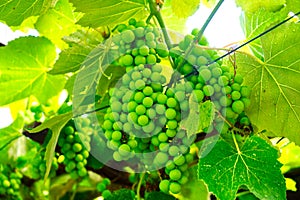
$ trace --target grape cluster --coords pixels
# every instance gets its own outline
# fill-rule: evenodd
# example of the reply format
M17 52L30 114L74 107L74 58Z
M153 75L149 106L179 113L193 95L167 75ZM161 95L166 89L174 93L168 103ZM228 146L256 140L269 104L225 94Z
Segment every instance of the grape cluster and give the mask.
M85 118L82 118L82 123L76 123L76 129L75 126L74 121L70 121L62 130L58 140L58 144L61 149L61 154L58 158L58 162L65 164L65 171L70 174L73 179L77 179L79 177L85 177L87 174L86 163L87 165L87 159L89 156L89 149L90 136L89 138L90 132L82 132L82 127L88 127L89 123L89 119Z
M45 149L41 149L41 151L37 153L35 157L32 162L32 170L33 178L36 179L40 179L44 177L45 176L46 168L46 160L44 160L45 156ZM58 170L58 164L57 159L55 156L52 163L50 172L49 177L55 177L56 173L57 168Z
M19 191L21 183L21 180L23 176L22 174L16 171L16 172L11 171L11 169L6 165L0 165L0 197L1 199L5 197L5 198L10 199L17 200L22 199Z
M107 185L108 187L111 183L111 182L108 178L104 178L103 180L96 185L97 190L102 193L102 195L104 198L105 199L109 197L110 195L111 197L111 193L110 190L107 189Z
M187 80L193 88L193 92L204 98L201 100L204 101L210 100L214 103L216 110L220 111L223 116L217 116L215 120L211 126L205 130L206 133L210 133L217 130L220 133L226 133L230 127L230 125L235 125L241 117L245 109L249 106L250 102L249 98L250 94L250 89L246 86L242 86L243 80L242 76L234 71L231 71L229 67L222 63L221 61L213 62L218 56L217 52L213 50L207 50L201 45L208 45L205 39L200 40L199 44L195 45L190 54L185 58L184 53L193 40L198 30L193 30L192 35L187 35L179 44L179 48L171 50L171 55L173 56L176 65L182 65L179 71ZM223 122L226 117L227 123Z
M162 41L159 29L150 24L147 24L143 21L138 21L138 22L134 19L130 19L127 25L123 24L117 25L117 30L119 34L114 35L113 40L114 44L118 47L119 54L120 56L119 61L119 65L126 67L127 71L131 70L135 66L142 64L153 65L160 62L160 57L164 58L168 56L168 51L166 45Z

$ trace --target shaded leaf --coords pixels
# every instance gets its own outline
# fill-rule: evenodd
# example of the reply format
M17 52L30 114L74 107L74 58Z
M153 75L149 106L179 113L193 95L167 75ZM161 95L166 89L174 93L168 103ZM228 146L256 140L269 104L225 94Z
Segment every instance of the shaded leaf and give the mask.
M92 29L82 29L75 32L69 36L64 37L64 41L69 44L69 48L65 49L59 54L59 58L56 62L53 69L48 73L55 74L64 74L70 72L74 72L78 70L90 52L102 41L102 37L100 33Z
M126 21L132 17L138 18L141 17L145 17L147 12L146 9L146 1L142 0L109 0L111 1L103 0L88 0L84 1L78 0L71 0L70 2L76 7L76 11L85 13L85 15L80 19L78 23L84 26L96 27L112 25L120 23Z
M5 21L7 25L12 26L17 26L21 24L25 19L31 16L34 16L39 15L44 12L50 7L55 5L56 0L28 0L24 1L14 0L5 0L0 2L0 8L1 12L0 19L1 20Z
M57 143L59 135L62 129L72 117L74 113L70 112L64 114L53 117L39 126L31 130L28 131L31 133L37 133L43 130L48 128L52 130L52 135L50 140L48 144L47 144L45 156L46 164L46 171L45 175L44 180L46 180L50 172L52 164L53 158L54 158L55 150Z
M251 100L251 104L249 108L246 112L252 122L258 129L258 131L265 130L271 131L273 135L286 137L300 145L299 128L300 130L300 83L299 79L300 75L300 39L299 35L300 29L300 25L291 23L290 24L286 24L276 29L262 38L262 47L264 51L264 63L256 58L246 54L240 53L237 54L237 60L238 72L244 76L244 84L252 88Z
M175 197L168 194L166 194L162 192L152 192L148 194L146 198L146 200L159 200L157 199L162 200L176 200Z
M214 193L219 199L234 200L239 187L245 186L256 196L260 199L277 200L285 199L285 181L280 169L281 165L277 160L278 156L278 152L266 141L257 136L253 136L247 138L244 144L239 147L235 147L228 143L222 139L219 140L211 151L204 157L199 160L199 178L204 180L210 191Z
M24 120L23 117L19 116L18 116L14 122L9 126L5 128L1 129L0 130L0 151L12 142L16 140L17 139L22 136L22 132L24 124Z
M1 96L0 105L4 105L33 95L42 103L46 103L48 99L58 94L63 89L65 81L64 77L60 75L55 76L47 73L49 69L54 63L56 56L55 46L47 39L42 37L34 37L30 36L28 37L22 37L10 42L7 46L0 48L0 89L1 87L0 96Z
M172 9L174 14L180 18L187 18L192 15L198 10L200 2L200 0L172 0L171 3Z
M254 12L262 8L263 8L269 11L277 11L281 9L284 5L286 2L286 0L265 0L261 1L253 0L236 0L237 5L242 7L243 10L247 12Z
M38 19L35 25L35 27L39 32L40 34L45 36L48 38L61 49L67 47L66 43L62 41L62 37L76 31L77 27L75 25L75 17L73 13L73 9L71 5L68 1L69 0L58 0L58 1L55 6L55 7L48 9L46 13L42 14Z

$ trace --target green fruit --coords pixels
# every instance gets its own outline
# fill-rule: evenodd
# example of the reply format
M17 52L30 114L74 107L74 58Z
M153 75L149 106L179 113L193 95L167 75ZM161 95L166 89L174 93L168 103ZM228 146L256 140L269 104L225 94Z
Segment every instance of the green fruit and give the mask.
M143 105L148 108L150 108L153 104L153 99L149 97L145 97L143 100Z
M142 115L146 113L146 107L143 105L138 105L135 110L135 111L138 115Z
M139 55L135 57L134 62L136 66L137 64L137 66L141 64L146 64L146 58L143 56Z
M130 43L134 41L135 40L135 36L133 32L134 31L129 30L127 30L123 32L122 31L121 36L122 40L126 43Z
M122 57L121 61L123 65L127 66L131 66L133 63L133 57L130 55L126 55Z
M168 160L168 155L167 154L162 152L158 152L158 153L155 158L155 162L159 165L165 164Z
M168 193L169 191L170 181L168 180L162 180L159 185L160 190L165 193Z
M239 100L238 101L234 101L232 104L232 110L238 114L241 114L244 110L245 106L243 102L244 101Z
M168 98L166 104L167 102L167 106L171 108L175 108L177 106L177 102L176 99L171 97L172 98Z
M176 117L177 113L173 108L168 108L165 113L166 118L169 119L174 119Z
M112 134L112 140L117 141L119 141L122 137L122 133L119 131L114 131Z
M108 197L112 196L111 192L108 190L104 190L102 193L102 197L105 199L110 198Z
M148 124L149 120L149 119L146 115L142 115L138 117L138 124L142 126L144 126Z
M82 149L82 145L78 143L73 144L73 147L72 148L75 153L76 151L76 153L81 151Z
M106 188L106 185L103 183L98 183L96 187L96 188L99 192L103 192Z
M171 182L169 188L170 192L174 193L172 194L177 194L181 192L181 185L177 182Z
M207 85L203 86L203 91L205 96L212 96L214 93L214 87L210 85Z
M147 56L146 60L147 64L154 65L157 61L157 59L155 55L151 54Z
M183 165L186 161L185 162L185 157L181 155L178 156L173 159L175 164L178 166Z
M177 169L175 169L169 172L171 173L169 175L171 180L172 180L176 181L180 179L182 174L181 175L181 171Z
M144 45L140 47L139 50L139 54L143 56L145 56L149 55L149 51L150 51L148 46Z

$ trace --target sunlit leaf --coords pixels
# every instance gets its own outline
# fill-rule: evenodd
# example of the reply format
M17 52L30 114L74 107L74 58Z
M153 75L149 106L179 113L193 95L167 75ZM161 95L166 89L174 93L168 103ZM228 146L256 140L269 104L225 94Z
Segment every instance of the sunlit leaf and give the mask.
M65 79L63 76L59 75L54 76L47 73L55 61L56 56L55 47L48 39L41 37L34 37L31 36L27 37L23 37L10 42L8 45L0 49L0 89L1 87L0 96L1 96L0 105L4 105L33 95L42 103L46 103L48 99L58 94L64 88Z
M280 170L281 164L277 161L278 155L277 150L264 140L257 136L248 137L243 145L234 147L222 139L219 140L211 151L204 157L200 158L199 165L199 178L204 180L208 187L209 191L213 192L219 199L234 200L239 187L246 186L254 195L260 199L277 200L282 200L286 198L284 178Z

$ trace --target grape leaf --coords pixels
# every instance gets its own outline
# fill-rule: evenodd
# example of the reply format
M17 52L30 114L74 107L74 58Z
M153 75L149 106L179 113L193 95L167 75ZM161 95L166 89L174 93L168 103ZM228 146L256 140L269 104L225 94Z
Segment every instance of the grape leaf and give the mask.
M275 23L280 21L283 17L280 13L281 12L276 12L276 13L268 11L263 8L253 13L251 13L247 12L243 17L244 30L247 40L249 40L253 38L262 33L268 28ZM263 51L261 45L261 41L262 40L258 39L250 43L250 47L254 54L256 56L262 60L263 60Z
M55 7L48 9L46 13L42 14L38 19L35 25L35 27L39 32L40 34L45 36L48 38L61 49L66 48L67 44L63 41L62 42L62 37L76 31L77 27L75 25L75 17L73 13L72 7L68 0L58 0L58 1L55 6Z
M0 105L4 105L33 95L42 103L46 103L48 99L58 94L64 88L65 78L61 75L51 75L47 73L49 69L54 63L56 56L55 46L47 39L42 37L34 37L30 36L16 39L16 40L9 42L7 46L0 48L0 88L2 88L0 92L1 99L0 100Z
M111 1L103 0L88 0L84 1L80 0L71 0L70 2L76 7L76 11L85 13L85 15L80 19L78 23L84 26L96 27L112 25L123 22L127 20L132 17L139 18L144 18L146 14L146 0L109 0Z
M72 117L74 113L70 112L64 114L53 117L47 121L46 121L39 126L31 130L28 131L31 133L37 133L43 130L48 128L52 130L52 134L51 138L46 147L45 157L46 163L46 171L45 173L44 180L46 180L50 172L55 152L55 150L57 143L59 135L62 129Z
M274 148L266 141L258 136L247 137L244 144L239 147L237 146L233 146L222 139L219 140L211 151L206 156L201 158L199 161L198 171L199 179L203 179L208 186L209 191L213 192L219 199L234 200L237 192L240 186L245 186L256 196L260 199L277 200L285 199L285 180L280 170L281 164L277 161L278 155L278 151Z
M254 12L262 8L264 8L269 11L277 11L281 9L284 5L286 2L286 0L275 0L277 1L271 0L265 0L261 1L253 0L236 0L236 4L241 7L242 7L243 10L247 12Z
M78 73L76 79L74 83L73 94L73 109L75 116L76 116L89 111L94 110L95 97L97 90L98 85L106 84L107 79L102 79L103 81L99 82L102 76L110 77L110 74L106 75L105 72L106 70L112 62L111 52L112 44L112 39L110 38L96 48L88 55L86 60L83 62L82 67Z
M190 168L189 169L189 180L187 184L182 185L182 192L181 190L182 197L178 198L181 200L194 200L205 199L209 199L209 192L208 192L206 184L201 180L198 179L197 176L198 167L196 165Z
M237 53L237 60L238 72L244 76L244 84L252 88L251 100L251 104L249 108L246 112L252 123L258 128L258 132L265 129L273 133L273 135L286 137L300 145L299 128L300 130L300 83L299 79L300 71L300 39L299 35L300 29L300 24L289 23L282 26L262 37L262 47L264 51L264 62L263 62L252 56L242 53Z
M5 128L1 129L0 130L0 142L1 140L0 147L0 151L8 145L13 141L22 136L22 132L24 124L24 120L23 117L19 116L18 116L14 122L9 126Z
M39 15L44 12L50 7L55 5L56 0L28 0L24 1L16 0L9 0L11 1L5 0L7 1L1 1L0 4L0 13L1 11L0 20L1 20L5 21L7 25L12 26L17 26L21 24L25 19L31 16L34 16Z
M190 136L197 134L199 131L203 131L203 129L208 128L212 123L215 117L215 111L214 104L210 101L201 102L200 104L195 101L196 97L194 93L192 93L189 100L189 113L188 117L182 120L180 124L181 128L185 130L187 130L187 134Z
M102 37L100 33L92 29L81 29L68 36L64 37L64 41L69 44L69 48L65 49L60 53L59 58L55 64L54 67L49 73L54 74L64 74L70 72L74 72L78 70L89 53L102 41Z
M198 10L200 2L200 0L172 0L171 3L172 9L174 14L180 18L186 18L192 15Z
M162 200L176 200L176 198L175 197L168 194L166 194L162 192L159 192L155 191L157 192L152 192L147 195L146 200L159 200L157 199Z
M174 15L171 4L172 0L166 0L164 3L163 9L161 11L162 16L169 31L169 33L172 39L173 39L173 37L178 37L178 32L171 32L170 30L172 30L181 32L185 31L187 18L180 18L176 15ZM172 37L173 34L174 36ZM175 42L174 40L173 42Z

